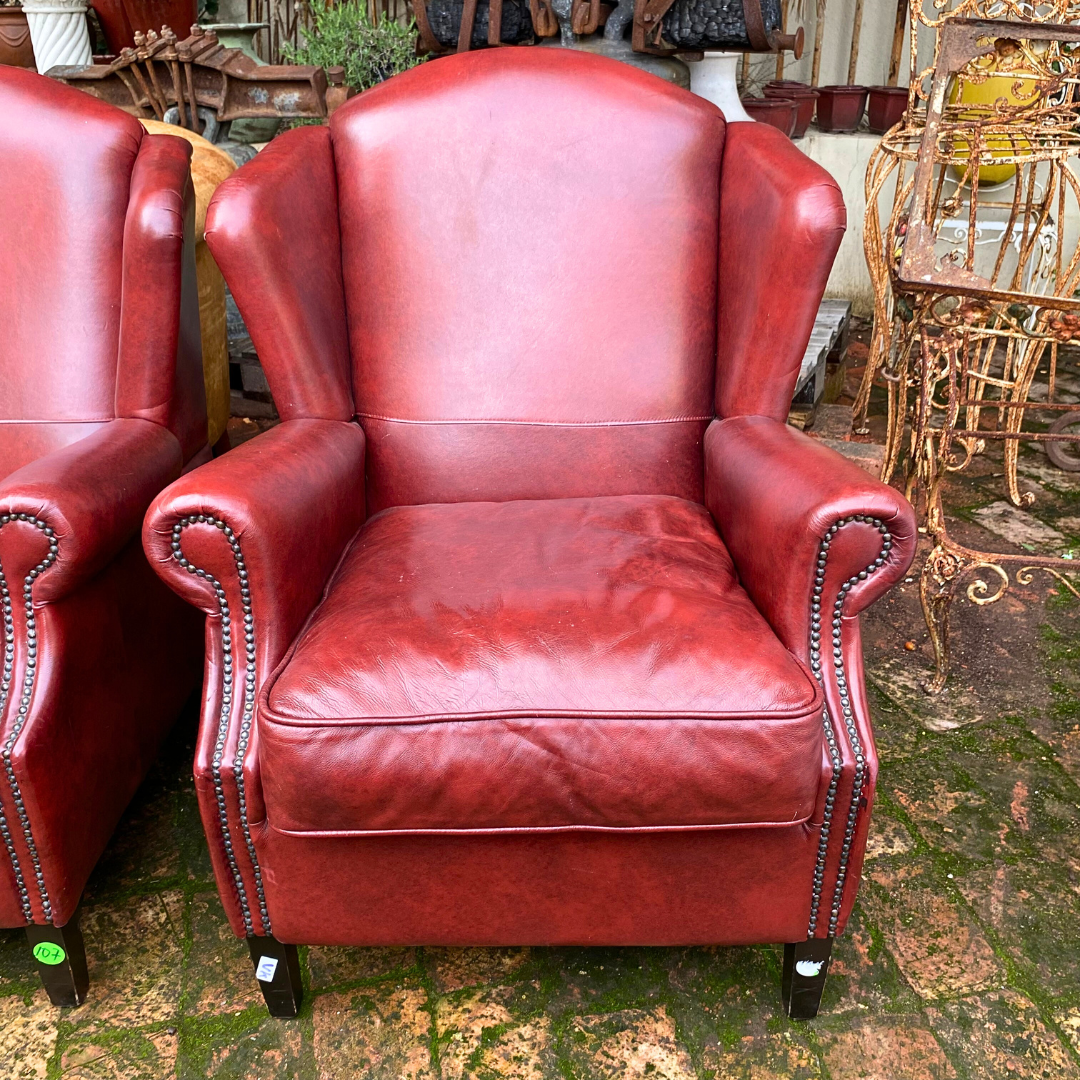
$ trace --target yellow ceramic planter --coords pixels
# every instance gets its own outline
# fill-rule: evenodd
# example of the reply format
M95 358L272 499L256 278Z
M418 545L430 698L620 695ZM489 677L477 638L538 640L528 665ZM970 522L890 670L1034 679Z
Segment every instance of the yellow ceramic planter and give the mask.
M983 82L955 79L949 94L950 103L970 104L980 106L991 106L1002 99L1013 105L1032 105L1037 101L1039 92L1035 78L1020 70L991 74ZM988 150L990 159L1014 157L1030 146L1028 140L1001 135L987 138L981 160L986 160ZM979 168L979 185L994 185L1006 182L1016 173L1016 162L1007 162L999 165L981 164ZM981 57L975 62L976 66L988 72L1000 72L1003 58L997 55ZM956 159L961 162L968 160L968 141L957 137L954 141ZM960 119L985 119L988 111L984 108L960 113ZM952 165L954 172L959 176L965 172L963 165Z

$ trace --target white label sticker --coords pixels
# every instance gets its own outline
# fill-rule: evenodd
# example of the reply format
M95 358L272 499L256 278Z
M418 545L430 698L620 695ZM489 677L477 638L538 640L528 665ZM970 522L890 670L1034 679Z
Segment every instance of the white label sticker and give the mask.
M266 982L272 982L274 978L278 964L278 959L272 957L262 956L256 968L256 976L258 980Z
M796 971L801 975L805 977L816 977L820 972L824 965L824 961L802 960L796 964Z

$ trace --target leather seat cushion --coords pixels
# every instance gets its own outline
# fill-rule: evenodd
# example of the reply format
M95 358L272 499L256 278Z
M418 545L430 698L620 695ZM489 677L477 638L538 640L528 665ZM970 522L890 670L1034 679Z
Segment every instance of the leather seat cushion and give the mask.
M820 696L811 674L786 651L739 585L732 562L705 507L669 496L619 496L565 500L439 504L392 508L370 519L359 532L310 621L264 693L259 716L260 762L270 824L285 831L351 832L581 828L674 828L793 823L811 815L822 772Z

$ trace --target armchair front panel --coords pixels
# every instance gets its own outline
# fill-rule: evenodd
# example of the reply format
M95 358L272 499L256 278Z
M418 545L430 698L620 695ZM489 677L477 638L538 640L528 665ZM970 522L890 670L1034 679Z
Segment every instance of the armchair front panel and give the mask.
M700 498L702 425L713 415L719 175L725 124L714 106L623 65L578 53L538 49L440 59L378 86L337 112L330 125L338 180L343 268L357 414L372 438L367 485L371 509L416 502L658 492Z
M137 120L98 100L25 70L0 67L0 184L6 208L0 246L0 421L101 421L113 418L121 302L122 248L131 174L143 134ZM0 460L0 476L13 471Z

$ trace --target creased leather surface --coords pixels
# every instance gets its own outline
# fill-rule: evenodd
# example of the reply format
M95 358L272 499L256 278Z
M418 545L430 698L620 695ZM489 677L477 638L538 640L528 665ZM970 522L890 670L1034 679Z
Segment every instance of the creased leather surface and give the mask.
M721 417L758 414L785 421L819 304L847 223L841 190L830 174L804 154L780 131L763 123L730 124L725 144L720 203L719 320L715 413Z
M711 416L716 329L717 198L724 123L715 106L624 65L569 50L493 50L423 65L360 96L334 114L330 126L339 185L342 254L357 413L366 419L460 423L450 460L434 460L427 430L402 426L392 436L414 467L413 491L400 467L384 480L380 458L371 458L372 488L391 487L395 502L419 502L456 463L480 483L474 498L511 499L534 493L534 467L526 456L508 469L516 433L505 428L468 437L467 424L491 421L560 424L700 420ZM576 457L581 482L612 490L602 467L616 444L625 460L624 475L663 472L663 462L631 427L589 431L606 452ZM676 469L687 457L680 447L672 454L673 466L650 489L682 493L690 485ZM695 447L698 431L689 425L662 433ZM577 431L574 444L590 441Z
M786 828L711 832L508 834L489 836L399 836L327 838L294 837L260 829L256 835L276 930L282 940L332 945L650 945L727 944L796 941L805 937L818 828L797 825Z
M367 498L370 512L404 504L488 500L572 498L628 494L666 494L700 502L703 496L702 441L708 420L609 426L469 424L408 424L365 417L363 422L368 448ZM522 462L543 461L543 467L523 471Z
M122 240L131 174L142 137L141 125L132 117L85 94L23 69L0 65L0 188L4 200L0 253L0 419L97 421L113 418L121 291Z
M802 820L812 809L820 775L818 706L812 679L780 645L737 584L732 565L703 506L668 497L626 496L612 498L423 506L388 510L365 525L271 689L260 723L261 761L270 820L277 829L349 830L703 826Z

